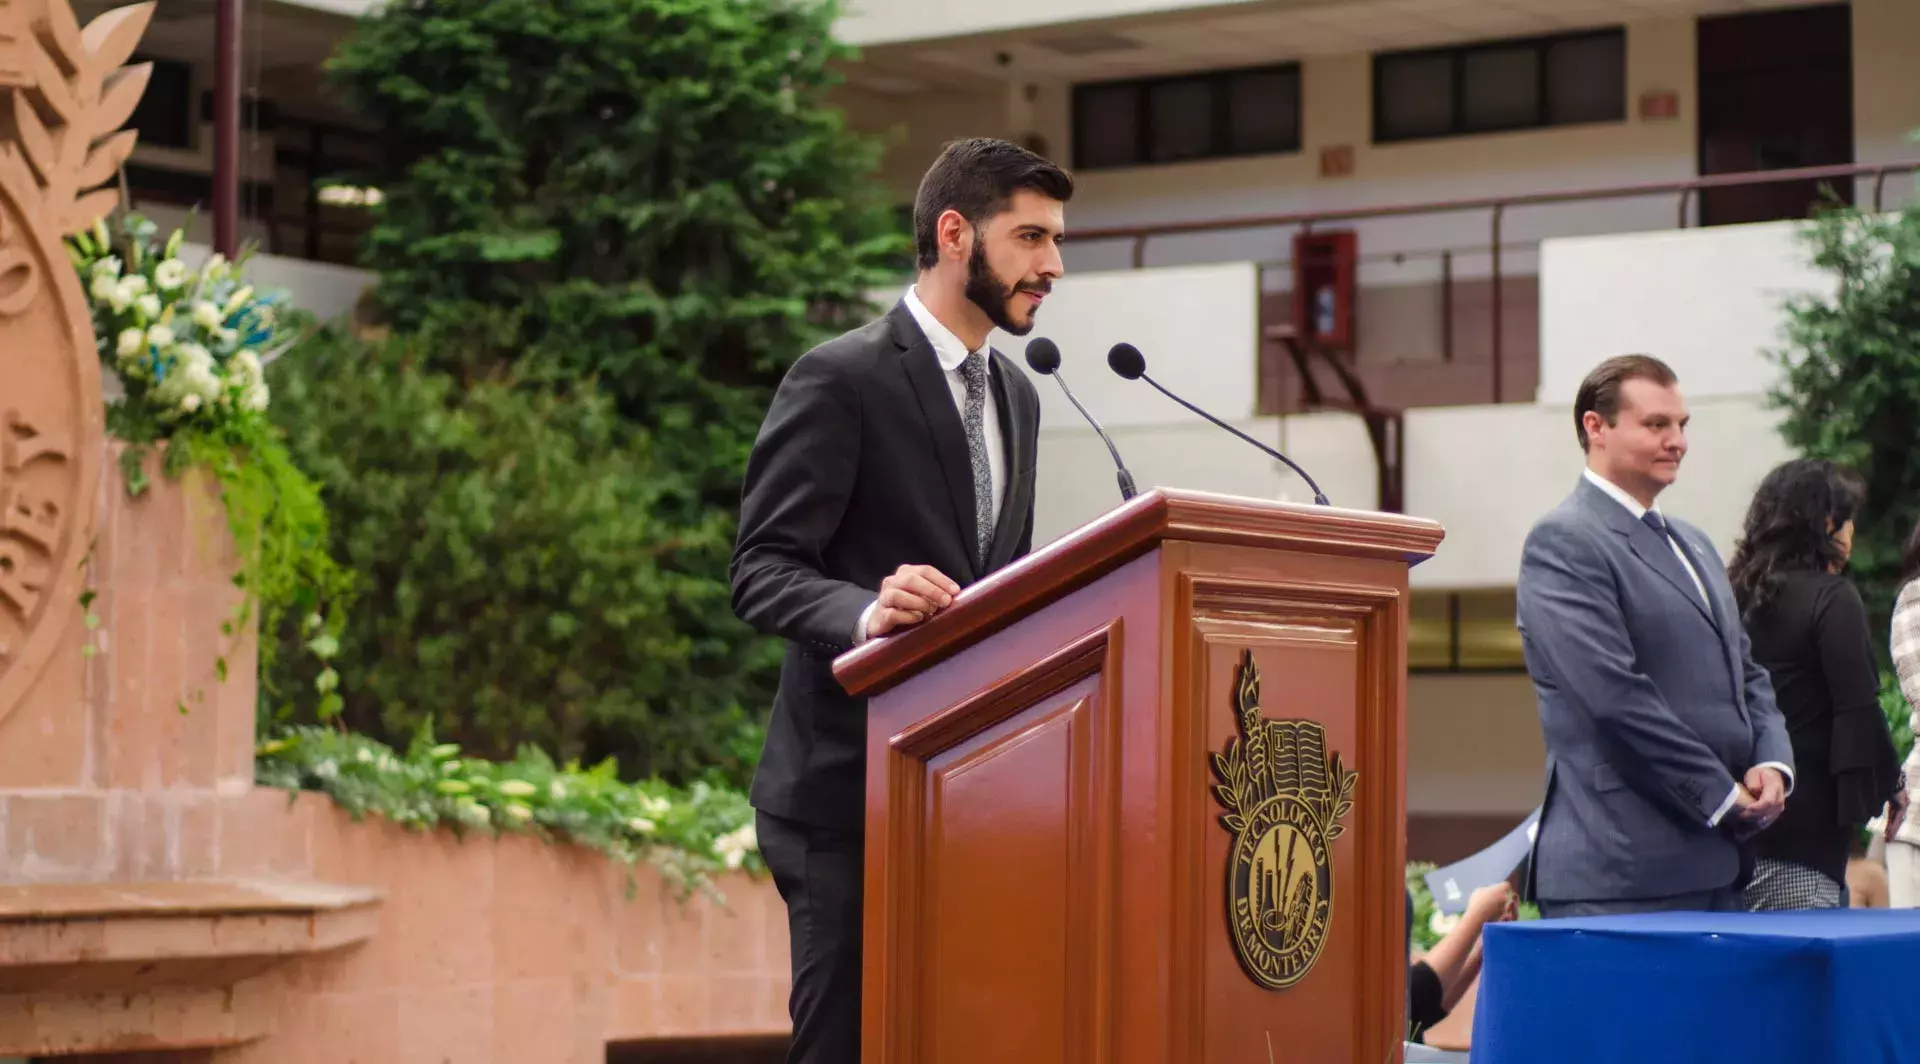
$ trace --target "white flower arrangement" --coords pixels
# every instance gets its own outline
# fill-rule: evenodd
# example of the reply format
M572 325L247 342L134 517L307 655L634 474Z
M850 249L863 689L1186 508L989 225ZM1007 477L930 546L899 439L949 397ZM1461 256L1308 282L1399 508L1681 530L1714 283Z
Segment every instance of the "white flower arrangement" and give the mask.
M162 244L155 241L156 226L137 215L124 219L118 241L111 237L103 220L71 242L70 249L89 296L101 361L119 379L124 395L116 402L137 420L150 421L156 438L191 422L207 428L265 412L271 399L263 369L284 346L281 294L264 294L245 282L240 265L215 254L196 270L178 257L185 233L177 230Z
M726 869L736 870L742 867L748 854L758 852L757 835L754 823L750 821L714 840L713 849Z

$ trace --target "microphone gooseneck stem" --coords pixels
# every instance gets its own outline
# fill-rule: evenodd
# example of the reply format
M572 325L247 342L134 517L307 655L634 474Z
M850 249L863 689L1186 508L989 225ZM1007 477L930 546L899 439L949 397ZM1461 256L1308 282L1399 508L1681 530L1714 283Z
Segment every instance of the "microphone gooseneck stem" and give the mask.
M1162 386L1150 376L1143 373L1140 377L1164 395L1205 419L1282 462L1295 472L1313 490L1315 505L1330 506L1329 501L1317 484L1299 465L1273 448L1255 439L1222 420L1174 394Z
M1071 403L1095 429L1096 433L1106 446L1117 468L1117 481L1123 500L1130 500L1137 494L1131 475L1126 469L1117 449L1104 430L1073 394L1057 370L1050 374L1060 387Z

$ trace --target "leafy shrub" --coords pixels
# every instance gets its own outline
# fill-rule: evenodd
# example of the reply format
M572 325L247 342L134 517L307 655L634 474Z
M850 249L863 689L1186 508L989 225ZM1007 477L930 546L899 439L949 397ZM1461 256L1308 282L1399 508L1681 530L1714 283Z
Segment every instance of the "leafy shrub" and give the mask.
M505 757L529 742L567 759L617 756L628 772L687 780L707 773L740 782L758 753L757 720L779 649L752 637L731 613L724 575L733 521L724 510L695 514L673 497L683 486L651 434L618 416L611 401L590 387L507 378L461 382L451 374L412 364L412 340L366 345L335 336L273 366L274 410L297 462L320 483L332 518L334 554L359 582L340 641L344 724L397 743L426 728L482 756Z
M1806 455L1835 461L1857 470L1868 483L1867 506L1857 519L1851 571L1875 620L1876 645L1884 663L1888 650L1886 639L1903 544L1920 516L1920 203L1898 214L1880 215L1851 210L1827 211L1806 229L1813 264L1832 278L1830 292L1789 302L1785 349L1774 354L1784 373L1771 401L1786 412L1781 431L1788 443Z
M530 741L566 757L618 755L623 771L683 780L708 772L738 782L749 776L776 678L778 649L733 620L727 569L746 457L773 386L794 357L868 310L866 292L888 281L905 237L872 180L878 147L850 133L823 97L845 49L831 41L832 5L808 0L435 0L386 5L358 24L331 71L381 142L362 181L382 191L364 260L379 272L379 309L399 340L366 352L333 336L275 366L275 416L327 493L337 556L359 572L361 593L338 653L347 722L397 740L425 724L472 750L500 757Z

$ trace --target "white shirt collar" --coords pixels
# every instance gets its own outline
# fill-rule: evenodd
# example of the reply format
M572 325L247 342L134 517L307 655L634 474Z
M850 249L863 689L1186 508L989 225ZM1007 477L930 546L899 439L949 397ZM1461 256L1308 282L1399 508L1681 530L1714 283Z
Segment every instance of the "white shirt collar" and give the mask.
M1643 519L1649 508L1642 505L1623 489L1595 472L1590 468L1585 468L1583 474L1587 480L1621 505L1637 520ZM1651 512L1661 513L1657 499Z
M930 342L943 370L950 373L959 370L971 352L960 338L936 318L917 295L917 286L910 286L903 300L909 311ZM988 353L984 344L980 352ZM991 368L991 357L987 362Z

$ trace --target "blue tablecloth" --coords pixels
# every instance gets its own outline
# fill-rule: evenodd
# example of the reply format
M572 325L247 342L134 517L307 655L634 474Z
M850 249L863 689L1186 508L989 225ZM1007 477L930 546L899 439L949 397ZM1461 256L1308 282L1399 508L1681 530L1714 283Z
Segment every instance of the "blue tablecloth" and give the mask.
M1835 910L1768 914L1672 913L1501 924L1487 928L1483 939L1484 967L1475 1011L1472 1064L1913 1064L1920 1061L1920 1000L1913 983L1920 966L1920 910Z

